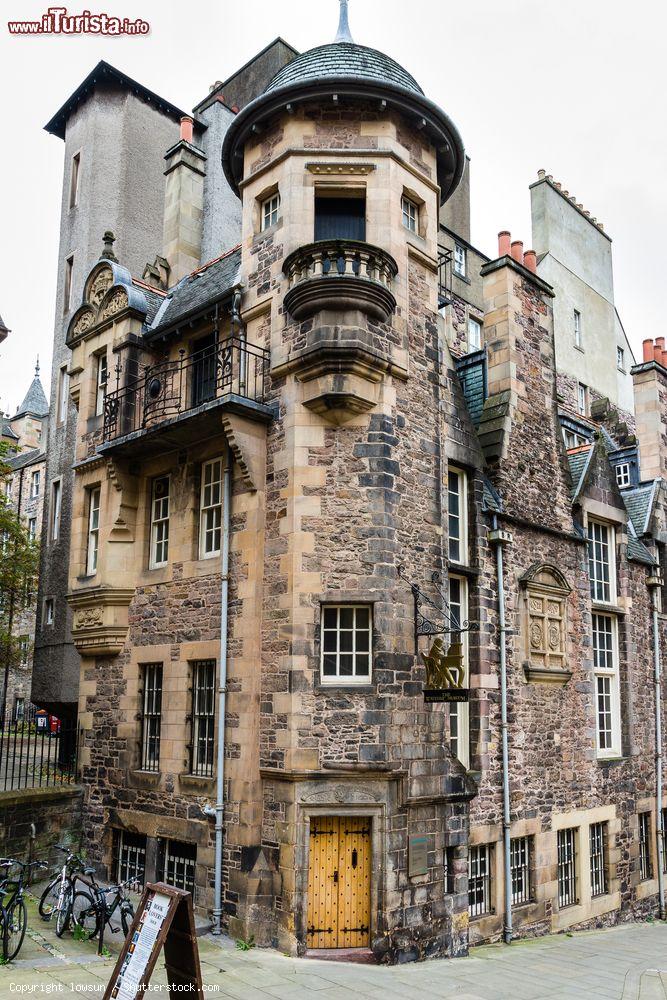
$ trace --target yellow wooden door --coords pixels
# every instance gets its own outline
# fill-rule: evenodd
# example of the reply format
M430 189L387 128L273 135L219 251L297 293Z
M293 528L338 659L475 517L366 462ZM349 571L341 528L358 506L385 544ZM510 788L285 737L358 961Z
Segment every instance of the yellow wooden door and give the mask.
M310 834L307 941L309 947L322 949L368 947L370 942L370 875L371 869L370 818L330 817L318 817L311 820Z

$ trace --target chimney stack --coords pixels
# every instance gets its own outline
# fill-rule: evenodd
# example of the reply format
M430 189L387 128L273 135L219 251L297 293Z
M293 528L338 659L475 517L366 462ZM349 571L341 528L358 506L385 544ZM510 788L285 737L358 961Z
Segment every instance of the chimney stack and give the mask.
M649 339L643 340L643 361L632 370L634 394L637 438L639 443L640 465L640 479L649 481L660 477L667 478L667 354L664 337L657 337L655 343Z
M498 256L501 257L510 255L511 249L511 235L509 231L501 231L498 235Z
M514 260L519 264L523 264L523 241L517 240L511 242L511 255Z
M524 266L530 271L535 274L537 273L537 253L533 250L527 250L524 254Z
M206 155L193 144L194 122L191 117L185 116L181 119L179 140L165 155L166 165L165 210L163 232L163 254L168 263L170 280L173 285L200 266L204 199L204 180L206 173Z

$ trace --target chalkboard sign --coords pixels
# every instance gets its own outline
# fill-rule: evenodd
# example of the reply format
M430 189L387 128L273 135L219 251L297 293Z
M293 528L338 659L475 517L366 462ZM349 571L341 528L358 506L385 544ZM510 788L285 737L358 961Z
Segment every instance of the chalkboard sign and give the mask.
M146 885L131 928L102 1000L136 1000L144 997L157 960L163 946L170 998L182 998L184 994L197 1000L204 1000L191 894L162 883Z

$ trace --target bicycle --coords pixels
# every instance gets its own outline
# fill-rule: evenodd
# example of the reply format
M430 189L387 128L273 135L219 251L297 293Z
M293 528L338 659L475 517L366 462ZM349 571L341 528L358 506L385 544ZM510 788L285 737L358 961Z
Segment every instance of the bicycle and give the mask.
M31 869L36 868L46 868L47 865L39 861L28 863L21 862L15 859L5 859L0 866L9 869L15 866L19 869L18 875L15 879L10 876L8 870L0 885L0 921L2 925L2 956L5 962L12 961L18 953L23 943L27 926L27 912L24 896L24 882L29 882ZM4 901L5 895L10 897L6 906Z
M117 933L121 926L112 926L111 919L118 908L124 937L127 937L134 917L134 908L127 894L128 888L137 886L136 877L105 888L97 884L93 876L91 883L85 883L92 892L77 890L74 895L71 914L72 923L83 930L89 939L95 938L108 925L112 933ZM108 896L114 894L110 903L107 899ZM86 875L91 873L86 869Z
M46 921L50 921L55 913L56 917L55 929L57 937L61 938L69 923L72 902L74 894L77 873L84 871L84 862L77 854L70 852L68 848L62 845L56 845L57 849L68 854L61 870L49 883L42 894L38 907L41 918Z

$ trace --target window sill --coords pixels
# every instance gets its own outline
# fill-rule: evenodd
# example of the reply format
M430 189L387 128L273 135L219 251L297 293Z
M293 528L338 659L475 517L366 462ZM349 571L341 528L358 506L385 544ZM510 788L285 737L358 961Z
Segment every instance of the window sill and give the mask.
M129 773L130 784L134 787L145 788L155 788L160 784L161 778L161 771L150 771L139 769L132 769Z
M192 774L188 772L184 772L178 775L181 788L186 789L190 789L198 791L209 791L213 789L215 785L215 775L207 776L203 776Z
M448 558L447 563L448 572L454 575L460 574L460 575L472 578L476 578L480 575L480 571L478 568L474 568L467 564L458 563Z
M495 911L491 910L481 914L471 915L469 913L469 922L473 923L487 919L491 917L495 917L496 915Z
M468 285L471 285L472 283L471 279L464 275L454 271L453 273L453 277L459 280Z
M593 601L592 599L591 604L591 608L593 612L621 615L627 615L627 609L616 604Z
M322 693L327 692L334 692L342 690L348 692L371 693L375 693L375 687L371 682L359 683L345 683L344 681L330 682L316 681L313 687L313 691Z

